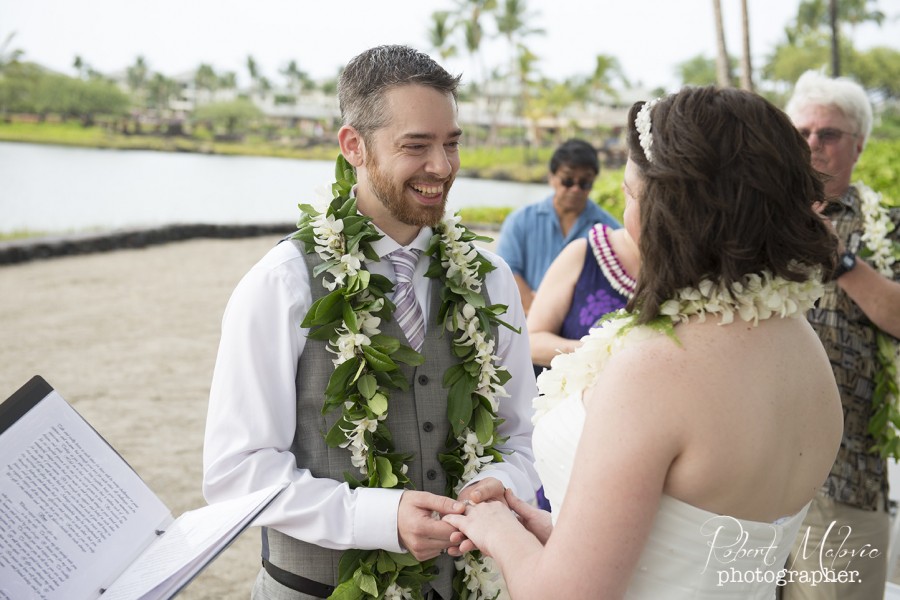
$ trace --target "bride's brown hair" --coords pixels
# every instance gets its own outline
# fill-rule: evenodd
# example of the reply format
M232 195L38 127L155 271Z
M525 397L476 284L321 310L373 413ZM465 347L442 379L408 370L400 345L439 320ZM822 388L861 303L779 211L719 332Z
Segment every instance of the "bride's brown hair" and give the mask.
M652 162L647 161L634 121L644 102L635 103L629 112L627 138L630 158L639 169L643 182L639 198L641 271L635 295L628 308L640 308L639 321L646 322L658 315L660 305L682 288L696 286L705 278L732 284L748 274L769 270L773 274L794 281L808 280L810 268L820 267L826 275L834 269L837 241L812 206L824 197L822 178L811 166L809 147L784 113L765 99L748 91L710 87L685 88L660 100L651 108Z

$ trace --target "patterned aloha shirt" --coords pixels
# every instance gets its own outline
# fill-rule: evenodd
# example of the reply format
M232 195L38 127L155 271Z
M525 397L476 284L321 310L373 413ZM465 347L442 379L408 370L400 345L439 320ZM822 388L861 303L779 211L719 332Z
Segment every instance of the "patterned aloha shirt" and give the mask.
M865 510L879 510L879 498L887 503L888 491L887 461L869 450L874 444L874 438L866 431L871 414L875 372L879 367L876 355L876 327L849 296L834 282L829 282L817 307L809 311L808 319L822 341L832 365L842 400L844 416L844 433L835 463L822 489L823 493L839 502ZM863 224L859 197L855 187L851 186L839 202L828 207L825 214L830 217L839 236L849 250L859 250ZM900 239L900 209L892 209L890 215L896 227L889 235L894 239ZM900 260L894 264L894 281L900 281Z

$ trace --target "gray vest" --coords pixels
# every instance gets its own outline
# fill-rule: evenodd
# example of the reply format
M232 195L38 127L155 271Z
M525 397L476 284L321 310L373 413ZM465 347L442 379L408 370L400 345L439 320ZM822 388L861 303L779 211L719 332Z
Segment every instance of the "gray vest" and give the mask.
M415 368L400 364L400 368L411 385L409 391L392 390L386 425L392 433L396 451L412 453L414 457L407 473L413 489L445 495L446 479L437 454L443 452L450 429L446 411L447 392L441 384L445 371L458 362L450 346L451 334L434 322L439 314L443 285L433 280L429 290L430 322L422 350L426 362ZM323 392L334 369L332 352L326 351L326 342L308 339L299 361L296 378L297 422L292 449L299 467L309 469L313 476L343 481L345 471L362 478L358 470L351 465L349 450L327 447L323 436L340 416L338 408L322 416ZM324 584L337 585L338 565L342 552L323 548L296 539L270 528L263 528L263 558L280 568ZM441 555L436 562L437 576L429 583L445 600L452 598L452 580L455 570L451 556ZM395 321L381 322L382 333L405 341L405 336ZM305 258L310 274L321 261L317 254L305 252L301 242L292 240ZM316 278L310 285L313 303L327 292ZM298 592L297 599L306 597Z

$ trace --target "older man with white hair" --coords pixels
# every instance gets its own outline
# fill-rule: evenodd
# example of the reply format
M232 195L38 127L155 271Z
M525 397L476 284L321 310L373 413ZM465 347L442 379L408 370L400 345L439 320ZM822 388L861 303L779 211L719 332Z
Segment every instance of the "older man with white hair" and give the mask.
M872 108L864 88L848 78L832 79L811 70L800 77L785 110L810 146L812 165L827 176L823 214L830 220L839 239L839 264L817 307L807 316L826 348L842 398L845 421L841 447L828 479L810 508L787 567L782 599L870 599L883 597L886 576L889 532L887 464L881 452L892 425L887 417L891 393L879 389L878 382L892 374L887 355L894 359L900 330L900 261L894 260L900 244L900 210L889 208L877 193L861 182L851 183L855 166L863 151L872 126ZM820 575L818 584L811 584L814 574Z

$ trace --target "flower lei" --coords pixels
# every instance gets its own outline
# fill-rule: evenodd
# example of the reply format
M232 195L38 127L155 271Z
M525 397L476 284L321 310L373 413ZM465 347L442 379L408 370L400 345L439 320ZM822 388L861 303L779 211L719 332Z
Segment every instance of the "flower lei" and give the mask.
M313 303L303 321L311 339L327 340L327 349L336 355L333 361L335 368L326 387L323 414L339 407L342 415L324 437L328 446L346 448L364 480L345 472L350 487L404 488L409 483L407 463L414 455L395 452L390 431L385 426L392 389L406 390L410 385L396 364L420 365L425 357L395 338L380 333L381 320L390 320L395 307L388 297L394 287L388 278L362 269L363 260L379 261L371 243L382 237L367 217L358 213L351 191L356 179L352 168L341 155L336 163L336 181L332 186L333 201L323 210L302 204L297 238L304 243L307 252L316 252L324 261L312 271L329 293ZM426 254L433 258L426 276L440 280L445 287L438 320L452 336L452 351L461 361L446 371L443 382L448 391L447 414L452 429L444 452L438 456L448 480L447 494L455 497L464 485L493 462L503 462L497 445L505 440L497 436L499 398L508 395L502 387L511 376L497 361L491 327L501 325L516 330L498 318L507 311L505 305L487 305L481 292L486 274L495 268L471 243L483 239L459 224L459 215L447 217L437 226ZM339 584L330 598L421 599L421 585L432 578L433 559L420 563L412 555L381 550L347 550L340 559ZM494 572L491 559L473 551L457 560L454 589L462 600L491 600L499 595L503 580Z
M891 336L878 329L876 333L876 355L880 368L875 375L875 389L873 395L873 412L868 425L868 431L876 439L872 449L885 458L900 460L900 393L900 344ZM868 259L879 273L889 278L893 277L893 265L900 257L900 243L888 239L895 226L890 217L888 209L882 202L882 195L860 182L853 184L860 199L864 230L860 241L865 245L858 254L863 258Z
M774 316L785 318L803 317L823 292L823 286L817 272L810 273L811 278L803 282L790 281L781 277L773 277L767 270L759 274L747 274L741 282L735 282L730 288L723 283L703 280L697 288L684 288L661 306L660 315L645 325L637 325L637 314L620 309L604 317L598 325L582 338L583 345L572 353L560 354L553 358L550 369L544 371L538 378L539 395L534 401L534 423L572 394L581 393L592 385L612 355L626 346L655 335L664 334L679 343L673 327L694 317L703 322L708 315L718 316L721 325L732 323L735 317L754 324Z

